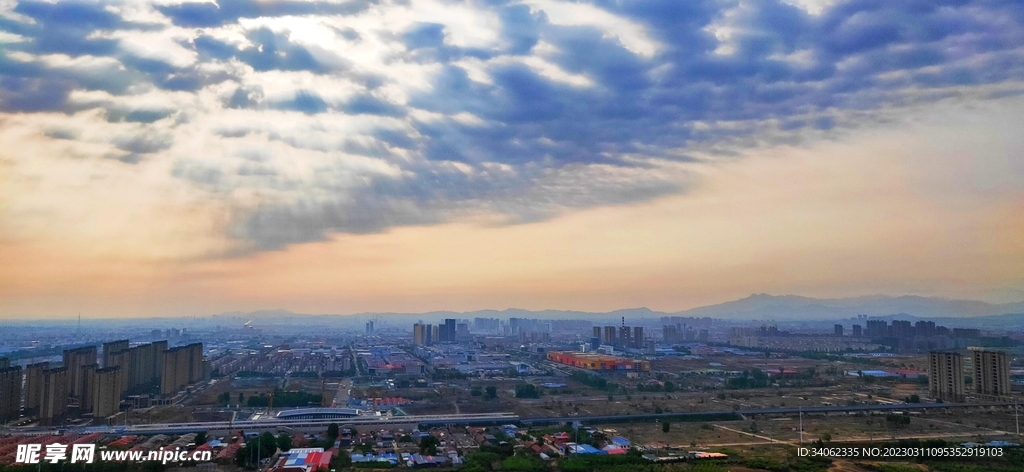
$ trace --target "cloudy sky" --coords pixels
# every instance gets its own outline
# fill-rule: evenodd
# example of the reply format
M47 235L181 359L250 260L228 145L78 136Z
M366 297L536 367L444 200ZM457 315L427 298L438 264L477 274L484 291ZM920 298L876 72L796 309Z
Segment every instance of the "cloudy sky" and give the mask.
M762 292L816 296L912 294L1004 302L1024 300L1024 4L1017 0L580 0L270 0L65 2L0 0L0 317L149 316L276 308L319 313L498 308L606 310L638 306L673 311Z

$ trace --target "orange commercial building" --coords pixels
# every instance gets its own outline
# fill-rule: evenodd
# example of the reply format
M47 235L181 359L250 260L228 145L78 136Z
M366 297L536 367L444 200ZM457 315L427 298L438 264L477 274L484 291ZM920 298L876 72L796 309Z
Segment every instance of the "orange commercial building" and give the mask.
M648 361L596 354L564 352L556 352L552 351L547 353L548 360L562 364L593 371L633 371L646 372L650 370L650 364Z

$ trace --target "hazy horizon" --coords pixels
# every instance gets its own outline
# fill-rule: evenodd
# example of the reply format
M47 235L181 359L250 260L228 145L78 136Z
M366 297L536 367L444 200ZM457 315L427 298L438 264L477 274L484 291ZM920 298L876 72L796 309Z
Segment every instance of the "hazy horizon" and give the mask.
M883 317L905 315L922 318L961 318L966 319L978 317L1024 314L1024 300L1005 303L991 303L978 300L954 299L942 297L922 297L914 295L866 295L838 298L815 298L792 294L777 295L762 293L755 293L743 298L727 300L706 305L693 306L675 310L656 310L645 306L623 307L600 311L549 308L529 309L514 306L482 308L471 310L450 310L442 309L422 311L394 312L381 312L369 311L344 313L340 312L298 312L284 308L263 308L247 311L233 310L211 313L195 313L184 315L165 316L159 315L129 317L136 320L190 318L206 318L222 316L267 315L283 312L298 316L329 316L354 317L387 315L404 316L455 314L476 315L487 313L523 312L546 316L556 313L585 315L613 315L617 317L618 313L647 310L654 314L661 315L705 317L706 315L688 313L696 310L711 309L740 302L759 301L762 297L777 300L792 298L805 299L814 302L839 302L838 308L844 308L844 304L859 302L883 302L909 298L928 303L947 304L983 304L988 308L1007 307L1006 311L997 310L987 314L968 313L935 315L902 312L895 310L868 314L872 317ZM48 321L111 321L125 318L96 315L76 314L72 316L48 318ZM14 315L2 319L9 321L33 321L33 317L25 318ZM710 317L736 320L745 319L741 316L731 315ZM855 316L848 313L837 313L832 316L836 319ZM801 320L801 316L796 315L782 319Z
M536 0L489 2L307 0L281 3L240 0L218 4L165 0L94 2L0 2L0 319L173 317L270 308L309 313L470 311L500 307L606 312L633 306L671 313L768 292L822 298L909 295L1006 303L1024 301L1024 42L1024 18L1019 3L970 1L949 5L823 0L744 2L653 0L626 2Z

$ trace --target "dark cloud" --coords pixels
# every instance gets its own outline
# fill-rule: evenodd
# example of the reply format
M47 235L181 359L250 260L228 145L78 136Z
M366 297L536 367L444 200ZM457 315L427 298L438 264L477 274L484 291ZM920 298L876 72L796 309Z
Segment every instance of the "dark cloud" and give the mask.
M245 108L253 108L262 102L263 96L262 88L258 87L244 88L239 86L225 102L225 107L238 109Z
M159 152L170 148L174 141L168 136L151 133L144 133L142 134L120 136L114 140L115 146L119 149L128 152L133 155L141 155Z
M7 112L33 112L68 111L67 100L70 92L74 86L73 82L63 79L14 77L0 76L0 110Z
M68 98L74 90L101 90L121 97L153 88L195 93L214 84L237 83L217 89L224 108L257 110L282 109L306 113L314 123L332 113L359 115L358 120L383 124L351 134L323 128L283 131L274 127L227 126L209 131L224 139L246 138L254 132L289 146L333 156L345 154L377 158L401 170L397 175L367 174L339 161L317 169L314 181L290 180L261 149L257 159L211 167L189 162L175 167L174 176L225 193L236 186L291 192L279 202L238 209L233 232L263 250L325 237L334 231L373 232L399 225L435 223L463 210L493 211L512 221L533 221L576 208L640 201L686 189L656 172L664 161L685 162L684 150L695 145L721 155L735 155L736 147L790 141L832 133L896 107L956 97L983 86L1002 85L978 92L994 99L1021 93L1010 85L1024 80L1024 4L1017 0L840 0L814 15L781 0L629 0L589 0L591 4L638 25L657 47L653 54L637 54L611 33L596 27L552 24L545 13L512 0L489 0L473 3L499 20L496 45L455 45L444 23L417 23L398 33L381 33L383 41L400 47L382 60L430 67L430 82L398 103L387 87L403 81L361 68L336 52L294 40L289 33L265 28L244 31L246 42L230 45L211 29L247 18L354 14L376 2L222 0L218 2L187 2L156 7L172 24L195 29L195 36L181 45L196 52L200 64L184 67L134 55L97 32L161 27L127 21L101 3L20 1L14 11L34 20L28 23L0 17L0 29L28 39L0 50L0 111L73 113L86 107L105 107L109 120L161 125L188 115L106 103L71 103ZM292 71L345 78L351 85L344 91L310 89L306 84L270 99L238 69L240 63L257 72ZM171 141L156 134L123 137L114 142L125 154L114 157L130 162L172 146ZM87 67L61 68L11 58L17 53L107 57ZM536 69L533 57L592 83L588 86L570 85ZM461 59L495 60L484 65L490 82L472 81ZM351 29L334 26L334 33L357 46L368 39ZM726 21L731 36L723 44L712 31ZM71 137L54 131L53 138Z
M251 66L258 71L281 70L296 71L304 70L319 73L326 73L332 71L332 67L316 59L310 51L305 47L293 44L286 36L279 36L269 29L261 28L247 34L248 39L254 44L237 52L236 57Z
M52 139L71 140L77 140L80 134L77 130L65 127L51 127L44 132L44 135Z
M393 104L382 101L370 95L359 95L352 98L346 102L342 109L347 113L352 114L364 114L390 116L401 116L405 114L405 110L403 108Z
M152 123L167 117L173 113L168 110L135 110L125 114L125 121L129 122L144 123Z
M292 99L274 104L274 108L288 110L299 111L306 114L314 114L326 112L329 108L328 103L317 94L309 91L299 91Z

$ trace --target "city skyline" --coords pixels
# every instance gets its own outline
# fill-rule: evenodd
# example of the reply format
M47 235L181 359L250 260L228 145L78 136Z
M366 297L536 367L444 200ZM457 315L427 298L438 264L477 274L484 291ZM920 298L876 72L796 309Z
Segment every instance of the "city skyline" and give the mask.
M827 298L911 295L1005 303L1024 301L1024 138L1017 128L1024 119L1024 16L1015 2L965 2L949 5L844 1L688 2L439 2L254 2L239 0L217 4L184 2L5 2L0 9L0 262L0 319L173 317L271 309L310 313L414 312L521 308L604 312L634 307L673 312L765 293Z

